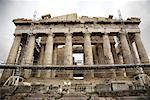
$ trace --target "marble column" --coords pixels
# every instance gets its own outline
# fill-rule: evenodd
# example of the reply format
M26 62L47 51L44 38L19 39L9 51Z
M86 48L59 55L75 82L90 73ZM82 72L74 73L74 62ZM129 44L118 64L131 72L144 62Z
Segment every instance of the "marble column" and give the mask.
M135 42L139 56L141 64L142 63L149 63L149 59L143 44L140 36L140 33L135 33Z
M53 65L57 65L57 46L59 46L55 44L54 46L53 55ZM56 70L52 70L52 78L55 78L56 72Z
M126 33L121 32L120 35L121 48L122 48L123 59L125 64L132 64L133 63L132 56L129 46L126 35Z
M103 36L103 44L104 54L106 62L106 64L114 64L113 56L111 50L110 42L109 37L107 33L106 32Z
M119 64L123 64L124 62L123 61L123 57L121 51L122 53L122 49L118 54Z
M93 54L94 64L96 64L97 66L98 62L98 58L96 46L94 45L92 48Z
M65 48L64 55L64 65L72 65L73 64L72 53L72 34L71 33L67 33L65 34L66 36Z
M31 34L27 40L27 47L26 48L24 60L24 64L28 65L32 65L33 63L33 56L35 44L35 35ZM29 69L25 69L24 72L24 76L25 78L29 78L31 74L31 70Z
M84 33L84 58L85 58L84 62L85 60L84 64L87 65L93 65L93 55L92 50L91 39L90 35L91 37L91 33ZM91 75L87 75L85 76L94 77L94 72L92 69L90 72ZM89 73L87 70L86 72L89 74Z
M89 33L84 33L84 47L85 61L85 65L93 65L93 55L92 50L91 39L90 35L92 34Z
M126 35L128 33L120 32L120 40L122 52L124 64L133 64L133 60L132 55L130 50L129 43L128 43ZM126 71L127 76L132 77L133 76L133 72L130 71L134 69L131 69L127 68Z
M104 55L106 63L107 64L114 64L114 61L113 56L111 51L111 47L109 38L108 33L104 33L103 38L103 45ZM111 75L113 78L116 77L116 74L114 69L111 69L112 75Z
M98 53L98 60L99 64L105 64L105 61L103 48L103 44L99 44L97 45Z
M8 56L6 64L15 64L16 62L15 63L17 56L17 55L19 48L21 40L21 36L20 35L16 35L14 39L14 41L12 45L11 49L9 53L9 56Z
M44 56L44 60L43 64L46 65L52 65L53 49L53 36L54 36L52 32L48 33L48 35L46 43L45 52ZM44 78L50 78L52 73L51 74L51 70L43 70L42 73L46 72L45 73L45 74L41 76Z
M16 35L14 39L13 43L8 56L6 64L15 64L16 62L16 60L19 48L21 40L21 36L20 35ZM2 72L1 80L0 81L2 85L12 74L13 70L11 69L4 69L3 74Z
M131 45L131 49L133 52L132 51L133 55L133 62L137 64L141 62L140 61L139 57L137 53L137 50L134 44L134 41Z
M45 46L44 44L41 44L40 54L39 61L39 65L43 65L44 58Z
M115 46L114 42L112 45L111 43L111 49L114 60L115 65L116 64L119 64L119 58L118 58Z
M122 77L126 77L127 75L126 76L126 72L125 68L120 68L120 70L119 68L117 73L118 75L116 76ZM125 62L123 62L122 49L118 54L119 64L123 64Z
M57 65L57 51L58 53L57 48L58 44L57 46L55 43L54 48L53 55L54 53L53 58L53 65Z
M41 44L40 52L38 64L41 65L43 65L44 57L44 51L45 45L43 44ZM39 78L42 74L41 75L41 70L38 70L37 78L38 76Z
M72 33L65 33L66 37L65 45L64 58L64 65L73 65L73 61L72 52ZM69 78L72 78L73 76L73 71L68 71L66 72L68 76L69 74Z

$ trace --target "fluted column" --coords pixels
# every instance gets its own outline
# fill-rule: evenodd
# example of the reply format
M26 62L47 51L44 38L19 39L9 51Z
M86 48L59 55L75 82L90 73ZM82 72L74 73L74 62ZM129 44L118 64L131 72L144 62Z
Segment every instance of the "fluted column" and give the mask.
M38 65L43 65L44 57L44 51L45 45L43 44L41 44L40 54L38 63L40 64ZM38 70L37 78L38 76L39 78L41 74L41 70Z
M141 40L140 33L135 33L135 42L139 56L141 63L149 63L149 59L143 44Z
M33 63L33 57L35 42L35 35L31 34L28 39L27 42L28 40L27 45L25 53L25 59L24 57L25 60L24 64L28 65L32 65ZM31 70L27 69L23 70L25 71L24 76L25 78L29 78L31 74Z
M127 40L127 36L125 35L128 33L120 32L120 40L122 52L124 64L133 64L133 60L132 55L130 49L129 44ZM132 70L130 69L126 69L126 72L127 76L131 77L131 75L132 77L134 73L130 71Z
M115 44L113 44L115 43L111 44L111 49L114 60L115 65L116 64L119 64L119 59L116 52Z
M85 60L84 64L87 65L93 65L93 55L92 50L91 39L90 35L91 37L91 33L84 33L84 58L85 58L84 62ZM87 75L85 76L94 77L94 72L92 69L90 72L91 75ZM87 70L86 72L89 74L89 73Z
M91 39L90 35L92 34L89 33L84 33L84 47L85 61L85 65L93 65L93 55L92 50Z
M98 62L98 58L96 46L95 45L92 47L93 55L93 60L94 64L96 64L97 66Z
M57 54L58 50L57 52L57 46L59 46L55 44L53 52L53 65L57 65Z
M14 39L13 43L8 56L6 64L15 64L16 62L17 54L19 49L21 38L21 36L17 35L16 35ZM2 74L0 82L3 84L12 74L13 70L11 69L4 69L3 73Z
M54 46L53 55L53 65L57 65L57 46L59 46L55 44ZM55 78L56 72L56 70L52 70L52 78Z
M110 42L109 37L107 33L106 32L103 36L103 46L105 59L107 64L114 64L113 56L111 50Z
M133 63L132 56L129 46L126 36L126 33L122 33L121 31L120 35L120 39L122 51L124 63L127 64L132 64Z
M105 64L104 52L103 48L103 44L99 44L97 45L98 51L98 58L99 64Z
M9 53L9 56L8 56L6 64L15 64L16 58L17 58L17 54L19 49L21 38L21 36L17 35L16 35L14 39L14 40L13 44Z
M65 34L66 36L65 48L64 55L64 65L72 65L73 64L72 53L72 34L71 33L67 33Z
M122 77L126 77L127 75L126 76L126 72L125 68L121 68L117 70L120 72L117 72L117 76ZM118 56L119 64L123 64L123 61L122 50L118 53Z
M43 44L41 44L40 55L39 60L39 64L42 65L44 60L44 51L45 45Z
M42 64L47 65L52 65L53 49L53 36L54 36L52 32L51 31L48 35L46 43L46 45L44 57L44 63ZM51 70L42 70L46 73L43 75L41 76L45 78L50 78L51 74Z
M104 33L103 38L103 45L104 55L106 62L106 64L114 64L114 61L113 56L111 51L111 47L109 37L107 33ZM116 77L116 74L114 69L111 69L111 71L113 75L110 76L115 77Z
M72 51L72 35L73 34L69 33L64 34L66 35L65 47L64 56L64 65L72 65L73 64ZM73 71L67 71L67 73L69 76L69 78L72 78L73 76Z

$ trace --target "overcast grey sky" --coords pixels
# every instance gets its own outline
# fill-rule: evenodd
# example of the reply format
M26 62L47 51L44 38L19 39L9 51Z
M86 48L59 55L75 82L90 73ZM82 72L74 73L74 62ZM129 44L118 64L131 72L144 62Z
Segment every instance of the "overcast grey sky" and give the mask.
M132 16L139 17L141 18L142 22L140 26L142 33L142 39L148 54L150 55L150 6L150 0L0 0L0 51L1 49L0 56L0 62L5 62L9 52L11 45L13 41L13 34L15 29L15 25L13 24L12 20L16 18L32 18L33 14L35 10L37 11L37 15L39 18L42 14L43 15L50 13L53 17L54 16L71 13L78 13L79 16L85 15L88 16L102 16L106 17L110 14L114 15L115 18L118 18L117 10L120 9L122 13L123 18L132 17Z

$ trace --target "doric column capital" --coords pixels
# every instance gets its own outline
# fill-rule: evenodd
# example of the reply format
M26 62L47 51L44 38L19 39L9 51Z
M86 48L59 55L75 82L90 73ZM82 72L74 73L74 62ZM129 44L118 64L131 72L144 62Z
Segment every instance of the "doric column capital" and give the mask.
M47 34L49 35L47 36L51 36L54 37L56 35L51 32Z
M22 35L18 33L14 33L15 38L16 36L20 36Z
M105 32L104 35L109 35L109 33L107 32Z
M64 33L66 37L67 36L72 36L72 33L68 32L70 33Z
M91 36L91 33L87 32L88 33L84 33L84 36Z
M119 35L126 35L127 33L121 31L120 33L119 31Z
M133 35L137 36L140 36L140 32L138 32Z

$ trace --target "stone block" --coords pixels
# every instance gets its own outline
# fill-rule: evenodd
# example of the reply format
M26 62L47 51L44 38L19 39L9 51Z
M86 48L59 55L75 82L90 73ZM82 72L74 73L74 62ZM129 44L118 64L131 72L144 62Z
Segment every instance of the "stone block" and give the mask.
M27 93L31 92L31 87L30 86L20 85L19 85L16 90L15 93Z
M86 86L86 90L85 91L89 93L94 92L94 86Z
M15 87L13 86L2 86L4 87L0 87L0 98L4 98L5 96L10 95L13 93Z
M51 22L58 22L63 21L65 22L68 21L66 22L71 21L76 21L77 17L77 14L75 13L71 13L73 14L69 14L60 16L54 17L48 20Z
M129 86L125 83L113 83L111 84L112 88L113 91L118 91L129 90Z
M31 92L34 93L44 93L48 92L49 88L49 86L45 86L45 85L40 84L38 85L32 85L32 89Z
M111 85L110 84L106 85L108 84L97 84L95 88L95 92L107 92L111 91Z

